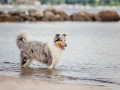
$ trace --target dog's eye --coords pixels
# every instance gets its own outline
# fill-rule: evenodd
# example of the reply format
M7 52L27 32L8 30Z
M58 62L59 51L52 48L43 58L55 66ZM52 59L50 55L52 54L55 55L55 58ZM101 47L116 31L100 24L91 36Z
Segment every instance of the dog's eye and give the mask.
M28 58L26 57L22 58L24 59L24 61Z
M55 39L55 42L60 41L59 37L56 41Z

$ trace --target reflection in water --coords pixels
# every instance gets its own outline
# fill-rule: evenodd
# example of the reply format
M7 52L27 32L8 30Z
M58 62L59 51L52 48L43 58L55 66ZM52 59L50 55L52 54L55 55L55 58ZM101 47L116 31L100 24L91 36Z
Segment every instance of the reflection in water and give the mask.
M20 77L26 78L39 79L43 80L41 79L46 80L50 80L54 79L55 80L59 80L53 76L55 76L60 74L61 72L62 74L62 71L55 69L50 70L46 68L32 68L28 67L26 68L21 68L20 75Z

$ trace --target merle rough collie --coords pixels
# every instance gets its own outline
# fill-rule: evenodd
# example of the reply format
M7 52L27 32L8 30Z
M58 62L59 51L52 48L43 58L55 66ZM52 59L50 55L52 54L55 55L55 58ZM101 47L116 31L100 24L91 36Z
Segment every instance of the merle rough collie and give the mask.
M65 42L66 42L65 38L66 34L60 35L61 34L56 34L54 39L53 41L49 43L45 43L36 41L33 41L31 38L31 36L27 31L23 30L21 31L20 31L16 39L16 43L20 51L20 59L21 67L28 67L34 59L44 64L46 64L47 68L50 69L54 68L56 65L60 60L64 51L66 46L67 46Z

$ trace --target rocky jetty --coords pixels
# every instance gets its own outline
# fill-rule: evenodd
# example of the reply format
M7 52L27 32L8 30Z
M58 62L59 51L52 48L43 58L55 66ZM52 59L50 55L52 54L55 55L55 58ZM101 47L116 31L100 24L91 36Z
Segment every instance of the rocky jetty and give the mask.
M43 11L38 11L34 9L30 9L28 10L28 14L26 14L24 9L20 9L12 11L10 11L7 13L6 13L0 9L0 22L16 22L31 21L102 21L100 22L104 21L102 22L109 21L119 21L120 19L120 18L119 14L115 11L111 11L105 10L106 11L101 11L96 14L85 11L82 11L74 13L70 15L69 15L62 10L58 10L54 8L50 8L52 7L46 9L42 12Z

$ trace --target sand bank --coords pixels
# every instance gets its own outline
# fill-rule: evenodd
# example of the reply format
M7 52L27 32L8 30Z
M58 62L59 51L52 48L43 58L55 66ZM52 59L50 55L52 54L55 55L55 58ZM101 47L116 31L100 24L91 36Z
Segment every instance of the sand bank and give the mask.
M101 87L86 85L67 84L59 83L51 82L43 81L35 80L20 78L12 77L4 76L0 76L0 90L108 90L110 89L106 89Z

